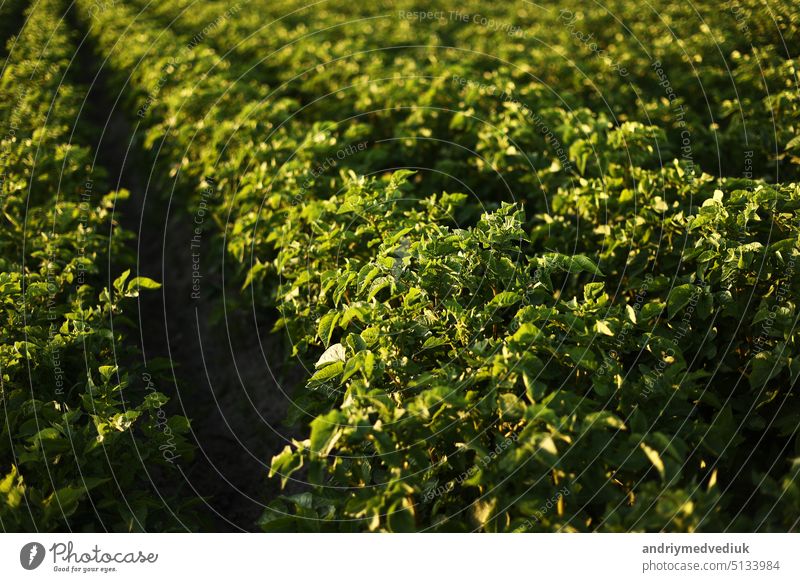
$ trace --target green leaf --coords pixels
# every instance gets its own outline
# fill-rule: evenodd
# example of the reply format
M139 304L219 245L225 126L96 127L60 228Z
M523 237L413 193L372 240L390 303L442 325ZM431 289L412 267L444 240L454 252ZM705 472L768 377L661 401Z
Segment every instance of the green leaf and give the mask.
M341 315L338 311L332 310L320 318L317 330L318 335L326 348L329 346L331 340L337 323Z
M376 360L375 354L371 351L367 350L364 357L364 374L368 380L373 377Z
M104 366L100 366L98 369L103 380L107 382L111 379L112 375L117 371L117 366L109 365Z
M495 308L503 308L511 306L522 300L520 296L517 292L507 291L503 291L494 296L488 305Z
M641 309L639 313L639 318L644 322L645 322L660 314L664 308L664 303L657 301L645 304Z
M800 149L800 135L796 135L798 136L795 136L786 144L785 149L788 150L796 149Z
M350 349L353 354L357 353L363 350L367 347L367 344L360 334L351 333L345 338L345 342Z
M607 324L604 320L600 320L595 323L595 328L596 332L604 335L611 336L615 335L611 328Z
M366 272L366 267L359 273L358 290L359 293L363 293L367 286L379 275L380 271L379 267L376 266Z
M341 319L340 326L345 329L351 321L356 320L361 321L362 323L366 321L366 317L369 313L369 308L364 305L350 305L345 311Z
M583 271L591 273L598 276L604 276L604 275L593 261L583 255L575 255L570 258L570 271L575 272L579 272Z
M318 369L327 366L336 362L344 362L346 358L345 348L339 342L330 346L322 355L315 364L315 369Z
M309 380L309 385L317 385L330 380L341 374L344 368L344 361L336 361L319 369Z
M126 281L130 275L130 268L121 274L113 283L113 286L117 293L122 294L124 287Z
M375 297L380 291L386 288L391 286L394 282L392 278L387 276L383 276L374 280L371 286L368 294L366 299L371 299Z
M522 343L524 345L531 345L537 338L541 332L535 325L526 322L522 324L518 330L514 334L511 339L516 342Z
M626 315L628 319L631 323L636 324L637 322L636 310L631 306L630 305L626 305L625 307L626 311Z
M45 507L45 514L48 518L52 516L58 515L62 517L69 517L77 510L79 503L86 494L86 489L82 486L67 486L58 489L45 499L43 503Z
M149 278L145 277L136 277L129 282L127 287L127 291L129 292L137 291L141 289L159 289L161 286L161 284Z
M63 438L61 433L55 428L49 427L50 428L45 428L39 431L33 438L34 443L39 444L46 441L50 441L59 440Z
M644 443L641 443L640 446L650 462L651 462L658 472L662 479L665 477L665 467L659 453L654 449L650 447Z
M311 452L316 456L323 457L327 456L335 444L344 432L340 425L345 421L344 415L337 410L333 410L328 413L315 419L311 422L310 445Z
M291 475L303 466L303 459L302 455L295 453L291 446L287 445L280 454L273 457L270 467L269 478L272 478L275 474L280 475L282 488L285 486Z
M448 343L447 339L443 337L432 336L425 341L422 346L423 349L430 349L435 348Z
M668 297L667 304L668 315L671 319L691 301L697 287L691 284L684 284L673 288L670 292Z
M410 533L415 531L415 523L413 507L404 501L393 504L387 513L387 529L392 532L403 533Z
M749 380L750 387L754 389L761 388L770 380L778 375L783 369L786 363L784 359L780 359L770 352L760 352L752 359Z
M626 426L622 420L613 414L607 411L601 411L587 414L584 419L584 423L586 427L595 426L612 428L618 430L626 430Z
M602 295L604 291L605 285L603 282L592 282L584 285L584 300L588 302L588 301L596 299Z
M360 335L368 348L375 344L380 336L380 330L377 326L373 326L363 330Z
M363 362L363 352L357 354L353 357L348 360L345 364L342 376L340 383L343 384L356 373L361 369Z

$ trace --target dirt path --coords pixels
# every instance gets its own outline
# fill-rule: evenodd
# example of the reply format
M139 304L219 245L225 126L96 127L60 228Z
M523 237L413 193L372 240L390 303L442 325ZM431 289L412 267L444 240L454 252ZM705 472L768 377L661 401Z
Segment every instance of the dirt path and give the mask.
M139 298L140 347L148 366L157 368L160 362L172 363L157 389L171 397L170 412L190 417L197 450L196 459L180 461L179 470L185 481L187 497L203 497L200 512L208 517L213 531L254 530L266 499L277 495L277 484L266 480L270 458L281 450L290 434L281 424L289 403L276 377L296 376L276 338L268 337L275 316L259 314L257 322L250 308L225 314L222 301L221 248L210 248L214 240L208 228L197 245L193 245L195 215L182 199L167 203L151 179L152 158L142 147L144 129L134 122L137 112L123 109L124 97L112 82L87 34L87 26L72 14L71 22L85 39L75 61L76 76L90 89L84 115L104 132L96 137L97 165L107 169L111 186L117 189L128 189L132 195L118 205L121 226L137 235L129 247L136 254L137 274L162 282L162 291L145 293ZM193 252L202 256L202 293L193 293ZM236 286L225 291L230 294L242 293ZM256 334L261 336L264 347L263 354ZM177 486L166 481L160 486Z

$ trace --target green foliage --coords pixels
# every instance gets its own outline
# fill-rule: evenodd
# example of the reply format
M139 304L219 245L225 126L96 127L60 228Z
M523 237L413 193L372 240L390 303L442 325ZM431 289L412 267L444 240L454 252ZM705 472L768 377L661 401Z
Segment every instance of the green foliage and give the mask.
M522 213L511 204L484 215L472 229L457 229L443 224L436 198L409 207L394 187L352 185L345 197L319 202L307 229L297 229L276 260L286 281L278 294L284 320L299 352L337 342L339 357L323 357L298 403L304 414L319 412L307 440L296 443L273 460L273 473L285 480L305 466L321 500L302 503L320 520L376 530L581 530L767 528L783 529L796 501L763 491L753 501L731 487L744 468L766 466L788 477L793 465L780 460L783 443L796 440L795 426L771 422L777 413L798 408L792 389L799 374L796 297L800 289L794 269L800 254L800 191L795 185L777 190L761 185L749 191L703 177L708 186L652 215L617 208L605 234L585 239L571 256L544 252L526 234ZM606 211L589 184L565 193L585 215ZM649 230L669 230L679 244L648 254ZM625 245L636 219L638 252L615 252L614 242ZM688 184L673 168L659 172L678 191ZM551 497L560 496L557 511L538 517L534 510ZM783 316L760 338L765 313L781 308ZM738 446L757 439L768 466ZM764 509L757 519L738 509L747 502ZM757 473L743 491L758 489L764 474ZM276 504L275 512L299 502L288 498ZM345 243L336 254L330 251L334 240ZM586 256L593 248L599 266ZM376 293L374 281L387 280Z
M4 131L0 228L0 498L0 528L6 531L134 531L183 529L194 524L193 511L174 499L159 498L152 487L160 474L174 469L175 458L191 459L192 451L186 440L188 419L166 414L167 397L155 389L159 371L143 369L135 342L128 336L134 325L124 314L140 290L157 288L156 282L141 276L128 281L130 273L107 272L108 256L114 257L116 270L131 263L125 244L131 237L111 219L115 203L127 197L127 191L99 194L107 187L102 172L92 173L93 158L89 148L72 143L89 132L81 126L73 135L72 126L82 105L81 88L64 77L78 45L60 18L63 7L59 1L43 0L31 8L0 83L8 96L0 106Z
M798 186L797 10L792 0L779 0L770 11L754 0L737 1L739 11L663 1L620 26L615 15L631 14L629 0L598 4L568 2L548 11L527 3L461 2L458 10L515 24L520 36L450 18L426 24L397 15L419 3L394 1L391 11L354 3L303 8L293 1L259 2L220 20L230 2L114 3L97 12L91 0L77 0L81 14L140 128L155 165L154 183L187 217L205 209L204 231L232 267L227 279L246 292L241 300L226 294L230 311L251 300L257 313L274 314L275 328L306 370L287 421L307 433L273 457L271 475L282 482L309 481L312 488L274 500L258 524L265 530L482 531L789 530L800 509L796 387L800 369L797 322L800 197ZM392 168L426 168L412 175Z

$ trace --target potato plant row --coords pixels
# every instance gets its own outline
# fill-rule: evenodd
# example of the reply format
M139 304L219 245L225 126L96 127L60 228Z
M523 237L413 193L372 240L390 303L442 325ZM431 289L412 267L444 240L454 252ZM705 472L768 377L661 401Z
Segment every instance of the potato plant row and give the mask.
M0 529L6 531L169 531L195 527L192 512L157 483L176 473L175 459L192 455L184 438L189 420L167 413L167 397L160 391L161 368L144 366L138 348L136 327L128 317L139 293L159 286L154 281L131 274L130 234L120 228L113 213L116 204L127 196L126 191L110 192L104 170L97 166L89 144L95 131L80 117L87 89L75 81L71 65L79 40L64 18L67 5L59 0L39 0L27 9L23 28L9 42L10 54L1 79L2 174L0 196L0 418Z

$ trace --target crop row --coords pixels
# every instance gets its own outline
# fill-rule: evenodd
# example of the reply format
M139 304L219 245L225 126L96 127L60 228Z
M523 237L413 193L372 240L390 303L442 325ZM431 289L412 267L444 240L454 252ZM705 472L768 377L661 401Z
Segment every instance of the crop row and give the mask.
M142 0L135 4L157 23L227 56L247 78L266 81L275 87L275 97L283 95L299 98L306 107L296 115L308 120L347 119L358 112L377 134L386 124L384 117L418 117L417 126L435 130L451 102L453 77L469 79L495 96L458 108L490 121L499 94L505 93L537 110L556 106L569 111L584 108L603 113L616 124L631 121L662 127L667 135L657 143L667 160L680 153L687 135L692 143L690 157L709 172L740 176L745 173L784 180L796 177L796 143L791 144L798 125L796 27L790 3L777 2L770 12L751 0L726 3L725 8L659 4L620 26L631 5L625 0L590 7L577 3L561 3L558 8L511 4L488 9L484 1L463 2L456 10L440 10L425 18L413 2L395 2L390 6L332 6L325 2L303 7L292 3L239 2L232 6L214 1L197 8L187 0L154 7ZM744 155L753 156L745 169ZM406 110L391 111L405 102Z
M10 55L2 73L2 186L0 202L0 404L0 528L6 531L115 531L170 530L183 528L181 504L156 485L174 466L175 458L190 454L183 436L188 420L166 413L167 397L159 391L159 367L144 368L137 347L134 324L125 316L141 290L158 287L154 281L130 275L131 256L126 246L131 235L118 227L114 206L128 195L125 191L109 192L106 176L88 145L95 132L81 117L87 90L74 80L71 65L77 49L76 35L65 17L66 5L58 0L40 0L27 9L23 28L9 41Z

